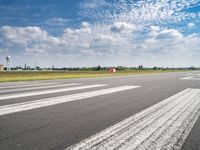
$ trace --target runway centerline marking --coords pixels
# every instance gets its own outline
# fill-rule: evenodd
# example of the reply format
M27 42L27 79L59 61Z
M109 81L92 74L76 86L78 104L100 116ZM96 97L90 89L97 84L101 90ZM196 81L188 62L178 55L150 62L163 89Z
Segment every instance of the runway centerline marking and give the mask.
M40 91L27 92L21 93L12 94L0 95L0 101L3 100L15 98L18 98L31 96L40 95L52 93L64 92L69 91L77 90L86 89L98 87L106 86L108 85L102 84L97 84L93 85L80 86L74 87L64 88L56 89L52 89Z
M24 88L20 89L22 88L18 89L14 89L4 90L0 91L0 93L13 92L23 91L28 90L40 89L51 88L55 88L71 86L80 85L79 83L68 83L70 84L66 84L54 85L48 85L36 87L32 87Z
M180 150L185 141L187 137L200 115L200 89L186 89L173 96L166 99L136 114L106 129L80 142L65 149L66 150L76 150L80 149L89 150L96 150L107 149L111 150L116 149L124 149L128 150L137 149L135 150L145 149L149 150L174 149Z
M33 109L50 106L54 105L68 102L75 101L79 100L93 97L98 96L114 93L118 92L132 89L141 87L139 86L119 86L121 87L117 87L111 88L98 90L86 92L75 94L58 97L45 99L38 100L26 102L19 103L6 105L0 106L0 116L3 115L19 112Z

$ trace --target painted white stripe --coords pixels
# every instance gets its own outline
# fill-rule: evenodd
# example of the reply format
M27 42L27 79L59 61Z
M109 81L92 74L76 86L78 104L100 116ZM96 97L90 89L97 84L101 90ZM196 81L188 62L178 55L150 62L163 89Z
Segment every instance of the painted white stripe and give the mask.
M70 147L66 148L66 150L78 150L82 149L86 150L109 149L109 150L118 149L132 150L134 149L138 150L145 149L153 150L170 149L176 148L174 149L180 150L184 142L199 116L200 116L200 89L187 89L161 102L154 105L147 109L120 122L115 125L108 128Z
M45 90L41 91L37 91L29 92L19 93L7 95L8 94L4 95L0 95L0 100L4 100L14 98L19 98L23 97L32 96L46 94L52 93L63 92L77 90L86 89L98 87L106 86L108 85L102 84L98 84L94 85L80 86L67 88L53 89Z
M34 84L41 83L43 82L29 81L18 81L16 82L1 82L0 85L1 87L3 85L4 86L8 85L6 86L18 85L16 84L20 85L24 85L32 83Z
M180 78L180 79L185 80L187 80L193 78L193 76L189 76L189 77Z
M34 87L24 88L20 89L22 88L18 89L14 89L4 90L0 91L0 93L11 92L23 91L28 90L40 89L51 88L56 88L69 86L80 85L79 83L69 83L71 84L67 84L53 85L49 85L38 87Z
M186 74L186 76L191 76L195 74L189 73L191 74Z
M126 90L135 89L133 88L137 88L140 86L120 86L122 87L117 87L105 89L93 91L86 92L75 94L64 96L52 98L45 99L33 101L26 102L13 104L8 105L0 106L0 115L4 115L14 113L23 111L28 110L54 105L68 102L73 101L81 100L82 99L89 98L102 95L118 92Z
M196 78L193 76L189 77L181 78L179 79L186 80L200 80L200 78Z
M200 80L200 78L190 78L192 79L188 79L191 80Z
M4 89L8 90L7 89L17 88L30 87L37 86L40 85L38 86L42 85L40 86L47 85L53 85L57 83L42 83L44 84L40 83L30 83L26 85L12 85L8 86L0 87L0 89Z

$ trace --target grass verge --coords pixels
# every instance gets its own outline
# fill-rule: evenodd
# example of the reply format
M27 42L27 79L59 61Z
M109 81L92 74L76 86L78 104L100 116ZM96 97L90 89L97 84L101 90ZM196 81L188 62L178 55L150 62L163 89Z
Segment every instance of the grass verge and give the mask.
M166 71L160 70L131 70L129 71L119 71L115 73L110 73L107 71L18 71L4 72L0 72L0 82L11 82L22 81L41 80L60 79L79 78L99 77L108 76L120 76L124 75L141 74L148 74L157 73L174 72L178 70L164 70Z

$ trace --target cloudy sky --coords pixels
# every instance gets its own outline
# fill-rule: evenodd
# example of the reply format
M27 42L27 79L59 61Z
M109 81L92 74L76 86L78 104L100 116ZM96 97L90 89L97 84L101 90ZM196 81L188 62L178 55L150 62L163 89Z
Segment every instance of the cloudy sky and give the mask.
M167 66L171 67L184 66L200 66L200 0L0 0L0 63L5 63L5 56L10 55L12 58L12 66L28 64L27 65L33 66L34 62L43 67L50 67L54 65L58 67L93 66L101 65L102 66L135 66L142 65L150 67L153 66Z

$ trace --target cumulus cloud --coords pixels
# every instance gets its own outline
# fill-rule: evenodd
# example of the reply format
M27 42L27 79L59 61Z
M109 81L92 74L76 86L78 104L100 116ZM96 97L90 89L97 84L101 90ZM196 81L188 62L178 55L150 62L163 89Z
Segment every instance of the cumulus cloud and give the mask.
M190 59L190 57L196 55L194 54L200 55L200 51L198 50L198 46L200 46L200 44L197 43L200 42L200 36L195 34L190 35L188 36L184 36L180 31L173 29L163 29L165 30L160 30L155 34L149 34L149 37L141 44L143 44L141 49L146 49L145 53L153 54L154 57L167 57L164 59L170 59L170 57L175 59L180 60L180 58L184 57L188 59Z
M153 33L155 31L156 32L161 30L162 29L158 26L150 26L150 29Z
M4 26L0 27L0 53L14 51L15 53L19 53L19 56L25 54L30 56L37 55L41 57L45 55L47 58L51 59L55 62L60 62L65 65L74 63L83 65L94 63L102 65L107 65L111 64L116 65L137 65L141 64L148 65L155 65L159 63L170 65L173 63L182 64L184 62L197 60L200 56L199 46L200 40L199 33L192 35L188 29L192 29L199 24L200 13L195 13L189 10L199 5L199 0L179 0L175 1L169 0L140 0L136 1L130 0L121 0L112 2L107 0L84 0L79 3L78 21L74 25L66 27L65 26L70 20L60 17L51 18L45 21L45 25L59 26L59 34L55 35L51 35L45 27L31 26L24 27ZM86 20L89 22L82 22L78 28L77 23L81 20ZM183 27L183 23L185 28L178 28ZM60 34L61 27L62 29Z
M136 25L125 22L116 22L112 24L106 25L102 28L105 30L100 30L99 26L92 25L87 22L83 22L79 28L65 28L61 36L52 36L45 31L38 27L17 27L5 26L0 29L0 40L6 42L1 42L1 45L10 49L19 49L19 52L33 55L44 56L48 59L55 57L60 57L57 59L64 60L69 63L72 63L72 60L79 60L81 65L83 65L85 60L89 65L88 61L92 61L92 63L98 63L103 65L117 63L123 65L134 65L138 64L151 65L155 65L159 59L163 64L162 65L172 63L172 58L185 57L184 60L193 56L200 56L199 46L200 48L200 38L198 34L185 35L180 31L176 29L168 28L157 26L149 26L145 33L139 30ZM149 62L149 64L145 64L145 62ZM91 57L94 59L87 59ZM141 36L143 38L137 38Z
M196 25L193 23L188 23L187 27L190 29L191 29Z
M87 22L83 22L81 25L81 28L79 29L74 29L68 28L64 30L64 37L66 35L67 37L68 33L70 35L76 35L76 34L80 35L89 34L87 35L91 34L92 30L91 32L91 28L90 28L88 23Z
M85 0L85 1L80 3L80 8L85 9L95 9L108 5L108 3L104 0L97 0L99 1L93 0Z
M7 41L13 43L26 45L31 42L36 42L43 41L47 40L48 36L47 32L42 30L38 27L14 27L8 26L4 26L0 29L0 33L6 40Z
M98 34L94 39L94 41L102 44L102 43L106 44L104 43L111 44L115 44L117 42L117 38L113 37L115 36L110 35Z
M67 48L72 50L77 48L78 49L82 48L85 49L90 47L90 42L92 39L92 30L90 26L87 22L84 22L80 25L82 26L78 29L73 29L69 28L65 29L61 39L64 44Z
M62 35L57 37L55 36L50 35L44 30L38 27L31 27L33 26L25 27L17 27L5 26L1 28L0 29L0 35L1 43L6 46L12 48L16 48L16 47L22 51L29 53L56 53L57 50L59 54L60 53L73 53L79 51L83 49L89 49L90 47L90 43L92 39L92 28L91 28L89 23L85 22L84 22L80 25L79 29L65 28Z
M82 22L81 27L84 28L89 28L90 26L91 25L87 22Z
M111 31L116 32L123 33L127 33L128 32L129 33L135 31L137 29L135 25L133 24L128 23L124 22L115 22L111 28Z
M37 45L33 45L32 47L26 47L25 50L26 52L31 53L45 53L48 48L48 45L43 44L39 45L35 44Z
M174 29L168 29L170 30L166 29L168 30L163 30L159 32L158 33L155 38L159 40L165 40L176 41L182 39L183 35L178 31Z
M90 49L84 49L80 51L81 53L81 55L86 56L95 56L96 54L94 50Z
M134 1L121 0L119 1L115 1L115 3L110 2L107 6L109 8L105 9L98 8L91 10L83 10L79 13L84 17L89 18L94 21L100 23L105 24L103 23L111 24L115 22L124 22L132 24L139 25L145 27L149 26L153 24L161 24L165 25L173 23L180 23L187 20L194 20L197 16L198 18L199 14L196 14L189 11L188 10L186 14L186 10L196 5L198 5L199 1L195 0L186 1L180 0L176 1L166 0L165 1L161 0L154 0Z
M61 17L57 18L52 18L47 20L46 22L48 25L61 26L65 25L68 21L69 23L69 19L59 18Z

